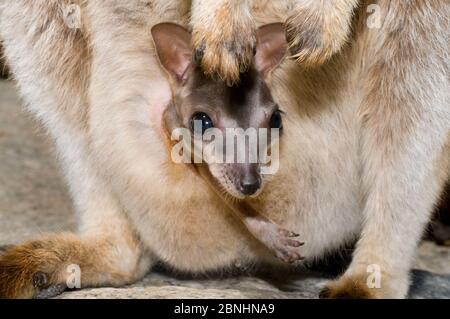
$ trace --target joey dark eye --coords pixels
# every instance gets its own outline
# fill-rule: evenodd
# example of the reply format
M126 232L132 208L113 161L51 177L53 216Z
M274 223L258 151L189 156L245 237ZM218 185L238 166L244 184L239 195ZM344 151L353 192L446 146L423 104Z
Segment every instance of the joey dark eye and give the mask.
M281 129L282 127L282 119L281 112L278 110L272 114L269 125L270 125L270 129L271 128Z
M197 112L192 116L191 121L191 127L194 132L197 126L196 122L200 123L202 132L202 134L204 134L206 130L214 127L213 121L211 119L206 113L201 112Z

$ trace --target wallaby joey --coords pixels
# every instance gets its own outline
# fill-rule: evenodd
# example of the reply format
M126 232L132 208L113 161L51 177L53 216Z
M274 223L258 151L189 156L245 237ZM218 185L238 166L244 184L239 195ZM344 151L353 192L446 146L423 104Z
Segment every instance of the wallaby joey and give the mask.
M292 262L302 259L296 248L304 244L292 238L300 236L293 232L279 227L246 204L245 198L249 196L258 196L264 183L258 149L252 162L250 149L257 143L260 147L260 151L268 151L269 145L262 145L257 138L246 142L244 131L250 128L267 130L270 141L273 137L269 130L282 130L282 112L273 99L265 80L273 69L281 62L287 50L287 44L285 39L283 25L279 23L263 26L258 31L258 44L252 67L242 76L242 80L238 85L228 86L225 81L207 76L193 58L191 44L191 34L184 27L171 23L162 23L153 27L152 32L159 60L170 76L173 90L173 100L163 114L164 127L170 139L174 130L187 127L194 136L196 122L198 123L200 143L207 142L204 137L215 128L225 139L220 143L221 149L213 148L213 154L200 153L212 157L210 163L193 158L191 151L188 160L193 162L197 171L243 222L250 232L270 249L277 257L286 262ZM226 130L237 129L237 133L228 136L232 141L228 143ZM245 152L244 160L238 161L237 157L242 154L233 153ZM225 161L231 152L232 156L231 161ZM238 142L243 142L242 147L235 147ZM185 151L191 147L190 139ZM230 145L232 149L224 149Z

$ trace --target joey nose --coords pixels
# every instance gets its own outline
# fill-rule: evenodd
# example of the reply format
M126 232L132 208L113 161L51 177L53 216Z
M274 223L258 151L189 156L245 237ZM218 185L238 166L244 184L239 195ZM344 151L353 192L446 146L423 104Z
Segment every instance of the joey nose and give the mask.
M250 178L245 178L241 180L240 185L240 192L244 195L249 196L253 195L260 189L261 185L261 179L258 177L254 177Z

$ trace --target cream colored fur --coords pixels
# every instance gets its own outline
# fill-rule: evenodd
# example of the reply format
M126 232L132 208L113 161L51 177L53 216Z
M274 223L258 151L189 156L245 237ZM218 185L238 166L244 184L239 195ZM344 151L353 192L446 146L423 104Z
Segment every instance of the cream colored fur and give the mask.
M162 135L161 122L162 111L171 98L170 86L155 57L150 32L152 25L166 20L188 25L189 3L181 0L74 1L82 6L83 25L80 31L67 28L60 16L61 7L70 1L42 0L2 0L0 31L8 61L26 105L43 123L55 141L80 222L79 235L106 248L98 252L98 263L81 270L100 274L82 285L119 285L139 279L158 260L176 269L195 273L229 268L236 264L278 263L246 230L226 207L190 169L172 163ZM319 258L351 241L359 239L353 262L343 278L367 278L367 265L378 264L383 272L382 287L374 292L374 297L405 297L408 289L408 274L417 244L449 171L450 139L448 40L442 37L448 30L449 5L430 0L411 6L379 0L385 18L382 30L369 29L365 26L366 14L363 9L358 12L359 20L353 22L354 34L349 40L350 44L319 69L307 70L288 60L273 75L271 86L281 109L287 113L282 140L280 171L268 181L262 194L251 202L260 212L280 225L298 233L306 243L300 253L309 260ZM283 20L289 16L296 1L279 1L262 0L253 6L252 18L256 25ZM194 10L209 10L208 4L194 0ZM104 272L119 275L105 280ZM194 20L202 13L193 11ZM395 37L392 32L404 32Z

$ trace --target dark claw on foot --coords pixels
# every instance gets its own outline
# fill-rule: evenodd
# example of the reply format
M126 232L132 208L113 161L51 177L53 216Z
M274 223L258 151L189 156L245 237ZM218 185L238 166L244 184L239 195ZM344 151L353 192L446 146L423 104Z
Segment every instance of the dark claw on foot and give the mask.
M290 231L284 229L280 229L280 234L287 237L299 237L300 235Z
M300 247L304 245L304 243L294 240L290 239L286 239L284 242L287 246L296 247Z
M34 287L39 289L46 288L48 284L48 277L45 273L41 272L37 272L37 273L33 275L33 285Z

